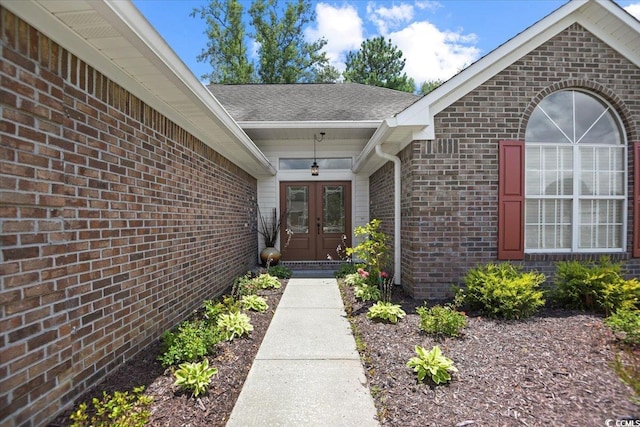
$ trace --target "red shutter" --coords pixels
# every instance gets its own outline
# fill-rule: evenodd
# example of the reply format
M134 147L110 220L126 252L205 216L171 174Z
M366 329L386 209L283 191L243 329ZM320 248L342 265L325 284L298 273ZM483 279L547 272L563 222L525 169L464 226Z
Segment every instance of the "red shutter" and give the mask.
M499 206L498 219L498 260L524 260L524 173L525 169L524 160L524 141L500 141L499 146L499 195L498 202Z
M633 202L634 227L633 232L633 257L640 257L640 142L633 143L634 157L634 161L633 165L634 169Z

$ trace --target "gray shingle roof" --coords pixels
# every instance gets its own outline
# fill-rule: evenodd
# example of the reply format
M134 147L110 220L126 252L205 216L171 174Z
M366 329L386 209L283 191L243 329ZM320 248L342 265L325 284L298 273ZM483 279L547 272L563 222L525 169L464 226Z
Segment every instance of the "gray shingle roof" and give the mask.
M420 96L414 94L378 87L353 83L328 83L326 84L269 84L211 85L207 87L236 121L357 121L380 120L393 116L418 100Z

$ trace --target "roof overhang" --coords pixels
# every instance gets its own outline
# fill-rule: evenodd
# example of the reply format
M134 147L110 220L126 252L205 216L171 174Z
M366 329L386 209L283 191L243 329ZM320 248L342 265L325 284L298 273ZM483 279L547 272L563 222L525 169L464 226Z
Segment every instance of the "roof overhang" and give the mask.
M130 1L43 0L13 1L0 0L2 5L56 42L177 124L254 177L274 175L275 170L266 157L207 89L194 75Z
M439 113L499 73L522 57L543 44L574 23L578 23L640 68L640 22L616 4L609 0L572 0L488 54L394 117L385 121L376 131L354 165L354 171L371 173L387 162L374 154L376 145L384 144L384 151L393 154L397 154L414 140L435 139L434 117Z

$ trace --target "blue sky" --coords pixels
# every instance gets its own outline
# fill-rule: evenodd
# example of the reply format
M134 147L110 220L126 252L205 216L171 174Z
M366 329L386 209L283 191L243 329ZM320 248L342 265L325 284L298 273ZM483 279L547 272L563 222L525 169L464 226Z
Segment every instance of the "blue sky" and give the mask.
M328 42L326 50L331 61L340 70L344 70L344 55L350 50L357 50L363 40L381 35L391 39L403 52L406 61L405 72L419 84L424 81L436 79L447 79L464 67L475 61L564 4L565 0L459 0L387 1L343 0L339 1L312 1L313 7L317 15L316 22L306 29L306 35L310 40L324 37ZM197 55L206 47L205 22L198 17L194 18L189 16L193 9L207 4L208 0L132 0L136 6L197 77L209 72L209 65L196 60ZM616 0L619 4L636 17L640 17L640 0ZM251 1L241 0L247 10Z

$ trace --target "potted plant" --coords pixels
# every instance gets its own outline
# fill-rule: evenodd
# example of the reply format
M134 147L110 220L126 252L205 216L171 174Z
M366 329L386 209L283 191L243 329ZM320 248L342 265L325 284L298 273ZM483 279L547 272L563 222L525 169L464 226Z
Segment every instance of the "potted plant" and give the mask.
M283 216L278 216L276 208L273 208L271 218L265 218L258 209L260 221L259 233L264 238L265 247L260 254L262 265L266 267L267 263L272 266L278 264L281 256L280 252L275 247L276 242L280 231L281 222Z

